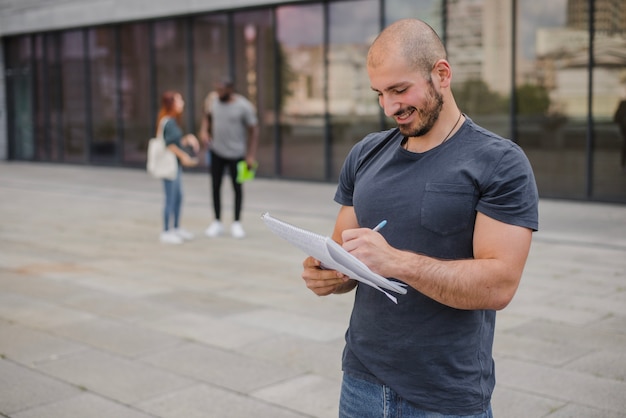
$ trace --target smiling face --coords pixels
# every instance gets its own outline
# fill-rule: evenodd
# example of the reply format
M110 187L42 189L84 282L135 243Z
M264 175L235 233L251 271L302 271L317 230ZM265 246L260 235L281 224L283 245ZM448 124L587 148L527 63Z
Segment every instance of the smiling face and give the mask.
M451 71L444 45L436 32L425 22L415 19L400 19L384 29L371 45L367 57L367 69L372 89L379 95L379 102L386 115L394 119L403 135L407 137L421 137L421 144L433 143L434 138L444 134L444 128L437 123L443 120L443 124L459 114L450 90Z
M438 91L432 80L432 76L426 78L419 72L409 68L401 57L396 57L392 59L388 59L373 66L367 66L372 89L378 94L379 103L384 110L385 114L395 120L401 133L406 137L419 137L429 133L438 119L444 104L443 95Z

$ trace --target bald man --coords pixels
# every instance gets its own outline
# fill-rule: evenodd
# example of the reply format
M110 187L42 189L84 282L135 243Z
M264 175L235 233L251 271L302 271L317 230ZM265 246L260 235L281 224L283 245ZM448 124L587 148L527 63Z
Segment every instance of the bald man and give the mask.
M414 417L435 416L492 417L490 398L495 384L492 350L496 311L507 306L516 292L530 248L532 232L538 229L538 194L531 166L521 149L514 143L480 127L459 109L451 92L452 70L443 44L432 28L422 21L407 19L390 24L372 43L366 60L370 84L387 116L395 120L398 128L368 135L354 146L344 162L334 200L340 205L332 237L376 273L407 285L407 295L397 295L397 305L381 292L334 271L320 268L319 261L310 257L304 260L302 277L312 292L321 296L356 291L342 362L343 378L340 401L340 417ZM378 232L371 229L383 219L389 222Z

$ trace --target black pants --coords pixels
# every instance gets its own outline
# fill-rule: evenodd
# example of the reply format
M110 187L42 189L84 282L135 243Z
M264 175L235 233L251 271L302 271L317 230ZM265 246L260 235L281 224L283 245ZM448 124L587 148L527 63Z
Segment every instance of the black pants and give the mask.
M212 179L212 191L214 212L216 220L221 220L221 187L225 168L228 168L229 173L233 187L235 200L234 203L234 221L239 221L242 207L243 195L242 185L236 182L237 174L237 163L244 158L230 159L224 158L211 151L211 159L210 172Z

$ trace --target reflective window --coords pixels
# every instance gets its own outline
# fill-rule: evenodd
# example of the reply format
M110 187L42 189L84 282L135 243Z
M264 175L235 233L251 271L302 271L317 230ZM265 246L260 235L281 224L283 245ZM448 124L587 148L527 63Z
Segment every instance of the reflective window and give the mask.
M90 85L89 93L91 101L91 116L92 130L91 157L92 161L108 161L112 162L117 160L117 143L118 139L117 118L118 104L115 50L116 50L114 29L108 27L89 29L88 34L89 67L90 73L89 81Z
M426 21L438 34L443 35L442 18L442 0L385 0L385 26L387 26L395 21L405 18L416 18Z
M592 109L593 113L594 139L592 173L592 197L602 200L626 202L626 2L621 0L596 2L594 43L593 93ZM579 51L578 62L585 60L584 51Z
M180 93L187 104L184 111L185 113L182 118L183 127L183 131L186 132L193 127L186 128L185 123L191 117L186 113L191 111L189 104L193 101L188 96L186 88L186 82L188 78L187 51L185 40L186 27L184 19L173 19L163 21L155 22L153 34L154 38L155 52L156 94L155 114L160 107L160 98L165 91L174 90Z
M40 34L33 36L34 44L34 72L35 76L33 81L35 86L34 91L35 95L34 100L34 139L35 143L33 159L46 161L50 159L50 142L47 136L49 129L49 121L47 117L49 113L46 108L47 104L46 98L47 96L48 84L46 79L48 66L47 65L45 45L45 35Z
M452 90L456 101L460 109L481 126L507 138L511 138L510 101L512 61L511 0L498 1L484 0L460 0L453 2L449 2L447 8L447 23L446 45L452 69Z
M234 13L234 64L236 91L248 98L256 108L259 122L259 146L257 152L257 158L259 162L259 175L273 175L275 171L274 147L275 143L275 80L276 76L274 46L273 17L270 8L257 11Z
M86 74L85 61L85 39L84 32L80 30L62 32L60 49L61 59L62 119L63 161L82 162L87 162L86 143L86 132L87 108L85 92L85 78Z
M328 179L336 179L346 156L353 145L369 133L380 130L380 109L376 95L371 89L366 67L366 55L371 43L379 32L380 20L378 0L361 0L357 1L334 2L329 4L328 93L332 150L330 154Z
M44 117L46 129L45 134L49 142L48 147L50 151L50 157L52 161L58 161L62 159L63 140L62 139L62 91L61 76L60 53L59 42L60 44L60 35L57 33L45 35L45 65L44 70L46 87L47 91L44 95L46 102L43 106L46 113Z
M528 156L533 166L540 194L544 197L586 198L586 186L587 96L588 60L585 56L589 39L588 33L567 22L568 0L528 0L518 2L516 80L517 140ZM574 57L578 59L578 63L573 62Z
M206 117L207 107L207 97L214 89L215 83L230 73L229 68L228 53L229 49L228 40L228 21L225 13L216 15L202 16L194 19L193 23L194 93L195 113L194 117L196 129L200 128L201 118ZM200 164L206 166L207 158L200 158Z
M323 25L323 8L321 4L279 7L276 11L276 32L281 63L280 72L280 133L281 143L280 168L279 175L286 177L322 180L324 176L324 141L325 135L324 66Z
M124 24L119 28L120 46L120 65L119 96L120 116L123 128L123 150L122 157L124 162L133 163L145 162L145 155L148 139L156 132L156 128L151 122L156 119L155 108L158 104L152 103L151 88L150 45L148 24L144 23Z
M8 128L11 141L10 156L17 159L32 160L35 154L35 142L33 128L33 114L32 110L33 86L31 78L33 71L30 61L32 53L31 36L22 36L12 39L6 43L6 49L5 53L7 65L6 77L7 95L7 103L9 103L8 122Z
M622 0L447 0L319 0L156 20L8 37L4 40L9 159L139 165L145 165L147 140L155 134L155 121L161 95L166 90L181 91L186 103L183 130L196 132L204 115L205 99L222 76L233 77L237 91L255 104L260 124L259 176L326 181L335 181L349 149L367 134L396 124L384 116L370 85L366 69L366 53L381 27L405 17L422 18L434 28L446 44L453 71L452 89L459 107L478 124L520 144L532 163L541 196L621 202L626 203L626 2ZM589 35L590 3L594 4L594 37Z

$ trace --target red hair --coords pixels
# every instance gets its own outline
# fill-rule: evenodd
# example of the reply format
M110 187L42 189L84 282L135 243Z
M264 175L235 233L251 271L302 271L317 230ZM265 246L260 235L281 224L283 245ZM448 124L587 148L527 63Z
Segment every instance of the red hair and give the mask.
M163 93L161 97L161 106L158 114L157 121L157 131L161 120L164 117L169 117L175 119L180 126L181 122L181 114L175 107L175 99L177 95L183 97L179 92L172 90L168 90Z

